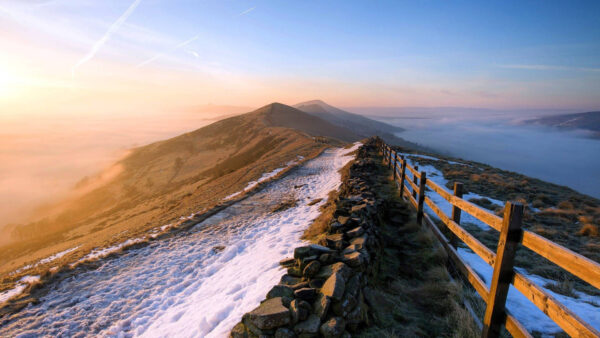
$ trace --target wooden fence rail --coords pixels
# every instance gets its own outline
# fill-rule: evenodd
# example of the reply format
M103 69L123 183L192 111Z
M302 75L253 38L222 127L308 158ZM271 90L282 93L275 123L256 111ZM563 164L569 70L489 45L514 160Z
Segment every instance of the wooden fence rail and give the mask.
M462 198L462 184L456 182L453 194L427 178L426 171L419 172L417 166L412 167L406 159L386 144L380 141L380 147L385 163L393 170L393 177L403 198L407 199L417 209L417 222L428 226L444 247L453 263L487 304L483 324L482 337L498 337L502 324L515 337L532 337L518 320L509 313L505 306L508 291L511 284L550 318L568 334L574 337L600 337L600 333L553 297L542 288L514 269L514 261L517 247L521 244L600 290L600 264L536 234L522 229L523 205L516 202L506 202L502 218ZM500 232L500 236L496 253L489 249L460 225L461 212L467 213ZM457 240L461 241L493 268L491 286L489 289L477 274L457 253ZM427 196L427 188L440 195L452 205L452 216L448 216ZM424 205L428 206L452 234L450 240L444 235L428 214L424 213ZM411 178L406 176L407 169L411 174Z

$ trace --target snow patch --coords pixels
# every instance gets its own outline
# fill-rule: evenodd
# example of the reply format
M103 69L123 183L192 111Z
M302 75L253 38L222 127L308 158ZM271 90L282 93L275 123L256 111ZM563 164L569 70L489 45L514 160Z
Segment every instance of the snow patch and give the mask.
M148 246L128 251L112 260L100 260L98 269L83 272L53 285L51 291L40 299L40 304L32 304L16 315L5 316L0 335L67 336L80 332L93 336L150 336L225 337L243 314L257 307L268 291L286 271L278 265L279 260L293 254L293 249L302 243L301 234L319 214L319 206L327 200L330 191L338 188L341 182L340 170L352 157L345 148L327 149L319 156L305 163L292 173L270 183L259 192L226 208L193 227L163 239L150 242ZM296 206L273 214L272 207L291 194L298 200ZM122 245L94 251L95 258L120 249ZM324 202L308 205L315 198L322 198ZM350 152L361 146L356 143ZM225 249L214 250L217 246Z
M0 293L0 304L4 303L9 300L21 294L27 287L29 285L36 283L40 281L40 276L25 276L19 280L14 288Z

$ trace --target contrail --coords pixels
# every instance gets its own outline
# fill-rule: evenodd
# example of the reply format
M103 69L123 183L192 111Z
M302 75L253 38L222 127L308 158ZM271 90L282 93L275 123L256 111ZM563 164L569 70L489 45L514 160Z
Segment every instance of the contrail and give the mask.
M252 7L238 14L238 17L241 16L245 15L249 13L255 9L255 7Z
M196 35L191 38L187 40L180 43L169 50L168 52L156 54L156 55L136 65L136 69L144 66L154 61L159 58L164 56L180 48L185 46L199 38L199 35Z
M78 67L79 67L94 57L101 47L106 43L113 33L117 31L120 27L139 5L142 0L135 0L124 13L112 24L101 38L95 43L90 51L72 67L71 71L73 77Z

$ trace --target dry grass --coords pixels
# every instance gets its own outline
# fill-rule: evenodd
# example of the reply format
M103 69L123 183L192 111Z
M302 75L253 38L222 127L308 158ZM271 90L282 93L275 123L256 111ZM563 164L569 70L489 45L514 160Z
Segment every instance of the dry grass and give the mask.
M224 120L190 133L136 149L121 162L125 169L112 181L62 205L62 211L51 217L27 224L13 226L9 229L12 237L11 243L0 247L0 291L11 288L16 281L26 274L41 275L51 266L61 267L82 257L93 248L112 246L127 239L144 236L150 230L177 220L182 216L210 209L221 204L225 196L241 190L251 181L301 155L307 160L318 155L329 144L318 142L303 133L284 128L266 126L262 121L245 116ZM80 248L50 264L37 266L18 273L11 273L21 266L33 264L46 257L76 246Z
M382 168L382 173L373 178L382 185L377 191L384 209L379 227L382 244L378 262L373 270L373 274L369 280L369 285L373 291L371 302L378 304L373 309L374 325L361 331L358 337L480 337L480 332L471 315L461 304L468 290L452 279L446 267L447 257L446 253L429 230L415 223L407 204L398 197L395 187L387 179L388 171Z
M515 173L498 169L477 162L461 161L469 165L450 164L446 162L419 158L413 158L421 165L431 165L440 170L448 181L447 188L451 188L455 181L463 182L464 193L471 192L503 201L511 200L520 202L526 205L523 227L597 262L600 262L600 235L598 234L600 225L600 200L578 193L574 190ZM575 289L591 294L600 294L600 290L595 289L559 267L527 249L520 248L518 252L516 264L531 273L558 281L567 280L573 282ZM498 235L496 231L482 231L476 227L462 224L472 234L488 247L495 251ZM484 199L476 199L471 202L493 211L497 215L502 216L503 208L491 205ZM456 160L442 156L434 155L440 159Z

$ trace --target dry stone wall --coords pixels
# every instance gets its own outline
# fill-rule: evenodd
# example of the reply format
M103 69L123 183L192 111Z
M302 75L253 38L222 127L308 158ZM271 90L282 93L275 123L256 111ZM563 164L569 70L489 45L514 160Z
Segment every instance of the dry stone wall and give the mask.
M375 147L374 141L369 141L359 149L356 161L351 165L348 176L342 184L336 203L337 207L324 238L318 243L295 248L294 257L283 259L280 263L287 271L278 284L267 293L266 298L257 308L245 314L240 322L232 330L230 336L235 338L250 337L348 337L362 327L370 324L369 306L364 293L368 293L367 280L376 259L379 246L377 227L379 203L368 183L368 176L373 172L376 165L367 155L367 151L373 151Z

